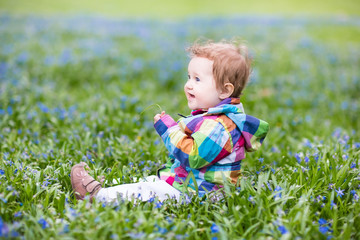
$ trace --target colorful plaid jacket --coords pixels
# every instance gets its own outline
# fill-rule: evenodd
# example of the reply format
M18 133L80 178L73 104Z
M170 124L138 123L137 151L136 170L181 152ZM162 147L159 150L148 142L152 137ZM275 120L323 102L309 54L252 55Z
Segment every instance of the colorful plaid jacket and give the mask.
M225 179L236 185L240 176L241 160L245 158L245 151L255 151L260 147L269 129L268 123L251 116L245 114L239 98L229 98L224 100L214 108L209 108L208 111L198 110L193 111L189 117L181 118L178 122L174 121L172 117L168 115L163 116L154 126L156 130L161 137L169 153L170 159L158 172L159 178L165 181L177 189L183 191L184 182L191 171L194 177L189 178L187 188L195 190L194 178L195 179L199 193L203 193L218 189L222 187Z

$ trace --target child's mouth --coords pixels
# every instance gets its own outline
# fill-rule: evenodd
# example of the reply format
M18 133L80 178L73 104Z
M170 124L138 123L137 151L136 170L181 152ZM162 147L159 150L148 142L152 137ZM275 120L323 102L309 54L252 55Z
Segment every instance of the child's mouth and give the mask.
M189 93L188 96L189 94L189 98L195 98L195 95Z

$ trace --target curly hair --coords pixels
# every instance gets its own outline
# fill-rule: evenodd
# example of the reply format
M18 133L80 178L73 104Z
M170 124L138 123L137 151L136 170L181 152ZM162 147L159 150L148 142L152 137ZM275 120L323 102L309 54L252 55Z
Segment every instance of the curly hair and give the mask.
M238 97L240 96L248 81L251 71L251 60L248 53L248 48L237 40L227 41L223 40L216 43L212 41L208 41L204 42L196 41L193 45L185 50L190 53L190 57L203 57L213 61L213 75L215 80L216 86L219 90L225 90L224 87L226 83L231 83L234 87L234 91L230 97Z

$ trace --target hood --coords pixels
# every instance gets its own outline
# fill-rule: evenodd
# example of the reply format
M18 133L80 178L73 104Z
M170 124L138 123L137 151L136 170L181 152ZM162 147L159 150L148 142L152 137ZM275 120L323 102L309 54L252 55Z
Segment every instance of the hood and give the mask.
M252 116L245 114L244 110L239 98L229 98L224 100L218 105L213 108L209 108L206 115L219 114L224 114L232 120L237 126L245 140L245 149L248 151L256 151L261 145L266 136L269 129L269 124L262 120Z

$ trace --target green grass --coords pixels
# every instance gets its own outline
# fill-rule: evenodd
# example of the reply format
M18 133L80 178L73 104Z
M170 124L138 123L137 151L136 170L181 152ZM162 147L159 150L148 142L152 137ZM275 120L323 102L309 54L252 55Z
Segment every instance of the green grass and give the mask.
M355 26L339 25L334 25L330 24L327 26L313 26L309 28L309 34L316 40L320 43L322 42L326 42L328 44L332 44L335 46L341 47L342 44L351 44L355 45L359 43L360 41L360 28Z
M188 16L225 16L241 14L254 14L256 15L277 14L289 16L300 15L320 16L325 15L329 16L338 15L344 16L353 15L359 16L360 10L360 6L356 0L336 1L337 0L324 1L326 0L316 1L307 0L299 1L287 1L281 0L267 1L263 0L257 1L239 1L235 0L213 1L200 0L192 1L187 0L183 1L162 1L164 0L140 1L132 2L121 0L91 1L80 0L76 1L67 0L59 1L33 0L29 1L21 0L2 0L0 3L0 9L5 12L20 14L52 14L95 14L120 17L139 17L172 18L180 18Z
M358 18L340 19L248 17L235 18L194 18L175 21L169 23L153 20L123 20L89 17L18 17L1 14L0 37L0 236L30 239L209 239L215 237L221 239L359 239L360 210L358 197L360 193L360 132L359 71ZM182 88L186 80L187 57L184 48L200 36L217 40L238 35L246 39L255 59L251 81L241 99L247 113L270 122L271 130L259 152L249 153L242 164L243 174L240 188L225 186L226 197L221 201L214 202L207 198L194 197L189 205L168 201L160 204L156 201L137 204L125 200L117 206L77 201L72 194L69 174L72 166L82 160L88 163L94 176L105 175L109 187L116 178L123 183L132 183L134 179L153 174L167 160L167 151L152 126L152 118L159 110L151 104L157 104L176 119L177 113L189 114Z

